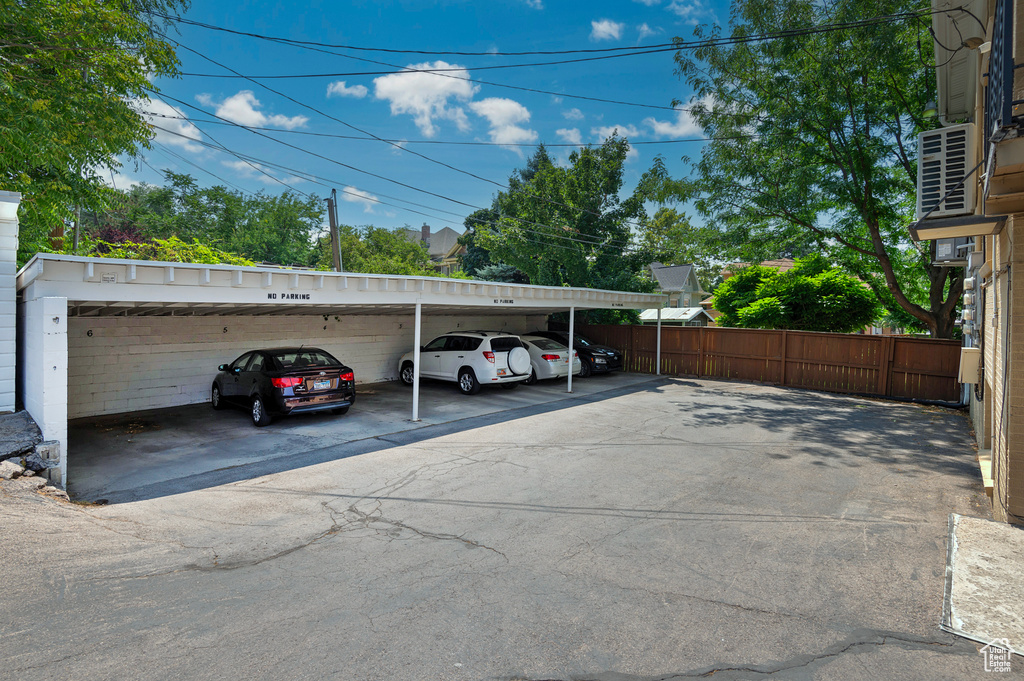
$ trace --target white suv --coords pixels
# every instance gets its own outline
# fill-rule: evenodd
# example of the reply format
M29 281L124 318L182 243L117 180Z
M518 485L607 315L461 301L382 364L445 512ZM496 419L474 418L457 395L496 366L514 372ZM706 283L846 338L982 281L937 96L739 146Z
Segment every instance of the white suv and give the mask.
M456 331L440 336L421 348L420 355L420 377L457 382L460 391L465 394L476 394L483 385L497 384L511 390L530 377L532 367L529 353L517 336L505 333L486 331ZM403 383L412 386L414 375L413 360L414 352L408 352L399 359L399 376Z

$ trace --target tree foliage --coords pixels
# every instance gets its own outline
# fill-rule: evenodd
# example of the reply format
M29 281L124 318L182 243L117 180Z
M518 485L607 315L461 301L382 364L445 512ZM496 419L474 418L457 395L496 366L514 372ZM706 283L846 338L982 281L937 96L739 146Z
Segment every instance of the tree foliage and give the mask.
M795 267L785 273L773 268L756 265L745 267L717 287L714 307L722 313L715 322L720 326L838 332L853 332L871 323L878 317L879 305L872 291L861 282L838 268L832 267L819 255L796 260Z
M962 289L962 270L931 267L932 253L911 243L906 227L912 218L916 176L916 134L927 124L919 114L934 95L934 73L922 65L917 38L920 27L915 21L897 20L810 34L798 32L782 38L726 44L709 44L676 54L678 72L694 89L697 101L690 113L712 140L703 149L693 181L685 184L685 194L695 199L696 208L734 244L800 253L815 245L863 280L890 311L910 316L938 337L949 337ZM732 9L733 36L741 37L845 22L931 7L920 0L736 0ZM700 37L718 37L718 28L701 28Z
M0 187L22 193L21 238L26 251L35 252L47 233L73 216L75 206L102 210L113 196L98 174L119 165L118 156L132 156L151 139L151 129L133 104L151 88L149 77L176 75L177 61L173 49L159 34L159 27L148 19L150 10L169 15L186 4L179 0L30 0L0 0Z
M403 229L392 230L370 226L360 228L344 225L339 227L343 266L346 271L382 274L440 276L430 263L429 253L420 242L410 240ZM329 238L321 241L319 257L316 264L321 269L330 269L333 265Z
M624 165L629 146L625 139L613 136L597 147L588 147L571 153L566 167L556 165L542 146L529 160L527 166L509 178L509 190L497 194L493 207L499 216L493 225L477 224L475 242L487 250L492 260L512 266L526 275L532 284L555 286L580 286L629 291L650 291L650 283L643 275L651 254L634 249L631 227L646 220L644 203L666 176L660 161L644 175L635 191L623 200L620 196L623 185Z
M154 239L148 242L138 243L129 241L118 243L98 241L85 244L84 254L88 255L111 258L206 264L225 264L245 266L255 265L254 261L211 247L196 240L191 243L187 243L171 235L168 239Z

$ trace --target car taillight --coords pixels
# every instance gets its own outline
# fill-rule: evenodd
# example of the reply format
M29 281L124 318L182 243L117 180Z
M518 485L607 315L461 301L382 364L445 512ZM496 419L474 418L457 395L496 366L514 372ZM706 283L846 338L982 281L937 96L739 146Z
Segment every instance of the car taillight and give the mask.
M484 351L483 354L485 358L488 362L494 363L495 361L495 356L493 352L489 351Z
M574 351L573 350L573 355L574 359L577 358L578 358L578 352Z
M544 354L543 356L542 354L542 359L549 361L556 361L560 359L560 355L550 354Z
M340 380L345 381L354 381L354 372L350 371L351 372L342 373L339 377Z
M294 387L300 385L304 382L304 379L299 377L284 377L282 378L272 378L271 381L273 386L277 388L285 388Z

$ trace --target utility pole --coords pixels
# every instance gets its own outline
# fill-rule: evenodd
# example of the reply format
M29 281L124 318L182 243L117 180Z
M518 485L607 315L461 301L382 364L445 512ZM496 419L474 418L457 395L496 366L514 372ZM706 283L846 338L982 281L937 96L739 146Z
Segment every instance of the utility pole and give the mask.
M343 271L342 266L342 259L340 245L340 236L338 231L336 207L336 189L332 189L331 198L325 199L328 205L328 214L331 236L334 270L338 272Z

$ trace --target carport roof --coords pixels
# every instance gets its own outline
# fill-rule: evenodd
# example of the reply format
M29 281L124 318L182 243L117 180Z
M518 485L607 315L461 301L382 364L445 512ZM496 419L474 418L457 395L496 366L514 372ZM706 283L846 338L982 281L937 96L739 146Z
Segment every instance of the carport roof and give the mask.
M665 295L578 288L538 286L433 277L328 272L274 267L251 267L128 260L37 253L17 274L17 288L22 301L52 296L67 298L72 316L198 315L408 314L421 302L424 314L446 314L468 311L500 311L515 315L549 313L573 307L581 309L643 309L663 306Z

